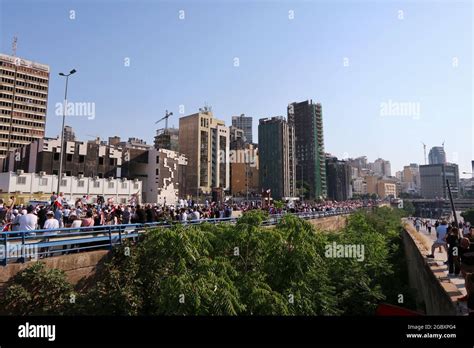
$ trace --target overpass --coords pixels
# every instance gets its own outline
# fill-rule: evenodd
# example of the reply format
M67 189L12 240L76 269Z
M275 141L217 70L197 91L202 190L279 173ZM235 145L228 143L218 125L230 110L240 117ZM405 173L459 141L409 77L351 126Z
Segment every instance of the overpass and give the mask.
M406 199L405 197L404 201L412 202L415 208L415 216L426 218L430 218L437 219L446 214L450 214L451 210L450 201L447 199ZM454 203L456 211L464 211L469 209L474 208L474 199L460 198L454 199Z

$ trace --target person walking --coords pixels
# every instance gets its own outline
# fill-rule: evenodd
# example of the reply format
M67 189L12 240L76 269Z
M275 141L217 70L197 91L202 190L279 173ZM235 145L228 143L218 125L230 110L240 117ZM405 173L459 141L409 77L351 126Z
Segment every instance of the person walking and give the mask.
M443 220L436 230L437 235L437 239L433 244L431 248L431 254L427 255L428 258L434 258L434 252L437 246L438 247L443 247L447 253L447 248L446 237L448 230L448 224L446 220Z

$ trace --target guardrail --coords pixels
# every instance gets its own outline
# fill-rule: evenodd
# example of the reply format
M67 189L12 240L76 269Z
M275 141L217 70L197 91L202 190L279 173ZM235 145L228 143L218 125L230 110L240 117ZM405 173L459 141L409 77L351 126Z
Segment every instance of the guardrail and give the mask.
M205 223L236 223L238 218L214 218L195 220L190 220L185 222L175 221L169 221L148 223L94 226L88 227L32 230L28 231L14 231L2 232L0 236L0 265L6 265L10 262L23 262L75 252L87 251L95 249L111 249L116 245L120 245L124 240L131 239L135 241L150 228L169 228L177 224L181 224L189 226ZM292 214L304 219L316 219L330 216L351 214L355 210L346 210L342 211L307 212ZM285 214L273 214L261 224L264 226L277 225Z

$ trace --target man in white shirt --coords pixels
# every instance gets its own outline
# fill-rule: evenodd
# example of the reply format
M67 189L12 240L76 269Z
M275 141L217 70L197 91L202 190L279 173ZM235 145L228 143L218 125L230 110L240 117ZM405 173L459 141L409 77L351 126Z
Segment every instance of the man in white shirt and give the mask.
M433 244L431 248L431 254L426 256L429 258L434 258L434 250L438 247L443 247L445 250L447 254L447 250L446 233L447 235L448 224L446 220L443 220L440 225L436 228L437 238L437 239Z
M54 212L52 211L48 211L46 215L47 217L47 219L44 224L44 229L47 230L59 229L59 224L58 220L54 218Z
M19 231L29 231L36 230L38 227L38 217L33 213L34 209L33 206L28 206L27 210L27 214L22 215L19 220L20 225L19 226ZM31 234L34 235L34 233Z

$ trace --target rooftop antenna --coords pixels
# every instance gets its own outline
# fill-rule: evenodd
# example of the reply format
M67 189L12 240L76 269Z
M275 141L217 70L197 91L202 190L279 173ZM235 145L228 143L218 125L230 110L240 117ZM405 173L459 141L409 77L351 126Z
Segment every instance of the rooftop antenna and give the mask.
M13 37L12 48L12 55L15 56L16 56L17 47L17 43L18 39L17 36L15 36Z
M424 151L424 162L425 166L427 164L426 151L426 144L422 142Z

